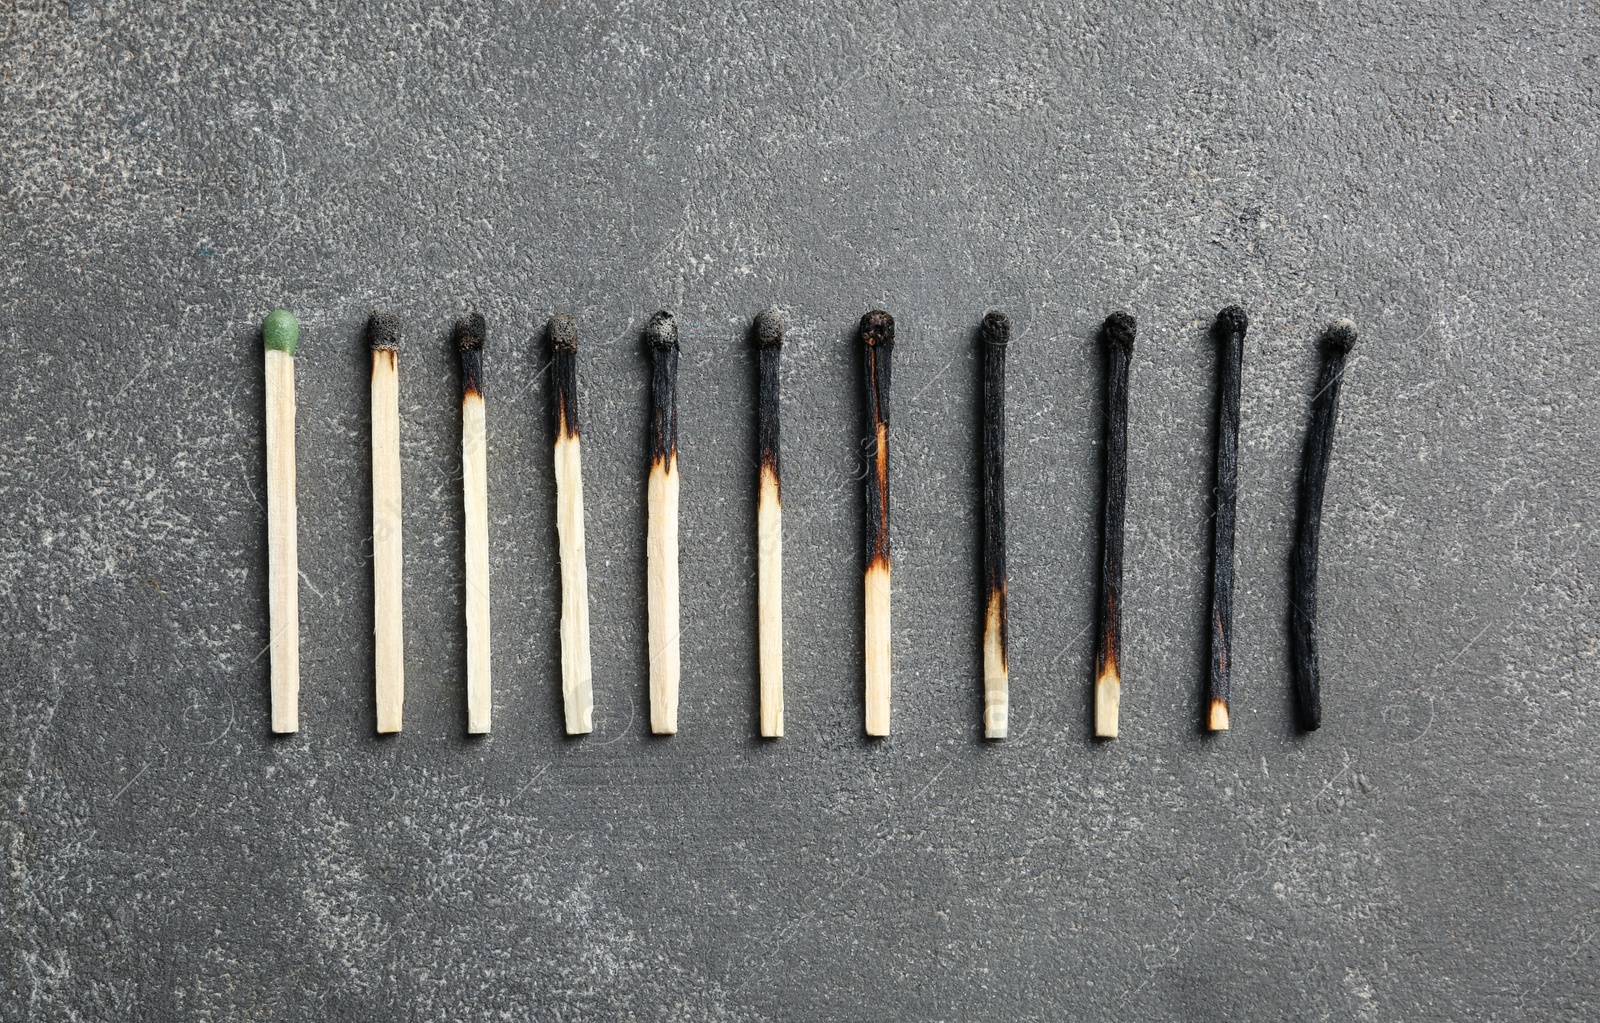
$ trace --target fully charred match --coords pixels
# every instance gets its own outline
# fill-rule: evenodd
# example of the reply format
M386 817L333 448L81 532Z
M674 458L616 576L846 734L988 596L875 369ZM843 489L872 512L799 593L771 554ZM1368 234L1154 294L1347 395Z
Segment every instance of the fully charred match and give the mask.
M648 519L647 568L648 636L650 671L651 728L654 734L676 734L680 667L678 548L679 481L677 451L677 378L679 359L679 341L675 319L669 311L655 313L644 332L653 355L651 437L651 461L647 489Z
M1297 535L1292 558L1291 600L1291 625L1299 725L1306 730L1316 730L1321 724L1320 680L1316 631L1317 619L1317 579L1320 525L1325 484L1332 451L1345 358L1358 339L1354 322L1341 318L1330 325L1322 337L1323 359L1302 458Z
M374 311L367 324L367 337L373 354L370 390L373 506L374 650L377 732L393 733L401 731L404 692L402 506L398 389L399 319L392 315Z
M299 333L297 318L281 308L267 315L261 328L265 352L265 393L271 701L271 728L274 733L292 733L298 730L299 662L298 639L298 599L294 359Z
M758 356L757 423L759 454L759 469L757 503L758 578L759 707L760 735L771 738L784 735L783 667L781 480L780 449L780 363L786 325L777 309L767 309L758 315L755 325Z
M984 350L983 377L983 475L984 565L986 606L983 626L985 737L993 740L1008 736L1008 611L1004 469L1005 455L1005 357L1011 330L1009 316L994 310L985 316L981 329Z
M880 309L862 316L859 331L863 347L866 432L863 445L869 464L865 487L864 574L865 733L870 736L887 736L890 731L890 678L891 674L889 468L888 434L890 417L891 358L895 337L894 318Z
M1099 617L1094 706L1095 736L1114 739L1118 734L1121 681L1121 626L1123 541L1127 472L1128 383L1131 355L1136 335L1136 320L1130 313L1119 311L1107 318L1102 329L1107 351L1104 493Z
M467 732L482 735L490 731L490 638L486 439L482 352L486 334L485 319L475 312L455 325L455 338L460 352L462 387L462 441L465 524L465 586L467 641Z
M1248 321L1244 309L1231 305L1220 312L1212 330L1219 349L1218 376L1218 411L1215 457L1215 505L1210 612L1210 665L1206 726L1209 731L1228 731L1231 672L1232 600L1234 576L1234 549L1237 497L1238 443L1243 350Z
M577 324L571 316L563 315L551 319L548 332L552 354L554 457L558 532L562 587L561 644L563 694L567 735L589 734L592 730L592 680L579 425L579 404L576 369L578 337Z

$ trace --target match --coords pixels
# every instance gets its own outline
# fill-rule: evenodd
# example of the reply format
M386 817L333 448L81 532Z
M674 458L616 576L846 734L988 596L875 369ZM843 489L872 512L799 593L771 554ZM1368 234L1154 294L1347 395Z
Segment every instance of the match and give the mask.
M987 739L1002 739L1008 735L1008 600L1004 473L1005 451L1005 358L1011 330L1010 318L1000 311L990 311L983 320L981 330L984 351L983 374L983 477L984 563L986 602L983 628L984 678L984 726Z
M367 324L367 336L372 352L370 395L371 421L374 611L374 653L377 732L383 734L401 732L404 689L402 507L398 379L399 319L393 315L374 311Z
M648 521L647 557L648 642L650 669L651 726L653 734L676 734L680 667L678 550L677 377L679 358L678 330L672 312L660 311L650 319L644 333L653 355L651 441L651 460L647 488Z
M557 524L562 585L561 644L562 683L567 735L580 735L592 732L593 699L580 443L579 406L577 383L577 324L570 315L558 315L550 321L548 332L552 353L554 452Z
M271 700L271 728L274 733L298 732L299 662L295 426L294 358L300 329L294 315L280 308L268 314L261 327L265 351L265 390Z
M1325 484L1332 451L1345 358L1357 340L1356 326L1350 319L1340 318L1329 326L1322 336L1323 359L1302 458L1297 535L1292 557L1291 602L1291 627L1299 724L1306 731L1318 730L1322 720L1317 635L1317 583L1320 525Z
M1245 311L1235 304L1219 312L1212 331L1219 346L1218 385L1218 411L1215 456L1215 504L1210 612L1210 665L1206 727L1211 732L1228 731L1231 678L1232 599L1234 575L1234 550L1237 498L1238 443L1243 349L1248 322Z
M894 319L889 313L879 310L867 313L860 321L859 333L862 342L867 427L863 447L870 464L865 489L864 568L865 731L868 736L887 736L890 732L891 631L890 624L891 568L890 548L888 435L890 415L891 356L895 337Z
M460 352L462 387L462 429L463 495L465 515L465 583L467 647L467 733L488 734L491 717L489 583L486 435L482 353L487 327L483 316L475 312L457 323L454 336Z
M758 353L757 425L759 456L757 511L759 698L760 735L767 738L783 737L784 731L782 584L782 513L780 447L780 366L786 326L778 309L767 309L758 315L755 325Z
M1131 314L1119 310L1107 318L1102 329L1107 351L1104 493L1099 617L1094 706L1095 736L1108 739L1118 737L1121 683L1121 627L1123 539L1127 475L1128 384L1131 356L1136 336L1136 320Z

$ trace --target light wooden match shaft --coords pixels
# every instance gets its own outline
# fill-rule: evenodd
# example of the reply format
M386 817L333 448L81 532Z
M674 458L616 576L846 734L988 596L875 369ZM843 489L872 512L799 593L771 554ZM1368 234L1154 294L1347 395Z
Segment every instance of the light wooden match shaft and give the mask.
M647 585L651 723L653 734L675 734L677 729L680 671L680 612L678 550L679 477L677 455L677 402L676 387L679 356L677 329L672 314L662 311L653 317L645 333L653 349L652 404L652 458L647 487Z
M593 700L579 421L576 370L577 326L570 316L558 316L550 325L555 423L554 460L556 483L557 522L562 585L561 644L563 696L566 732L574 736L592 732Z
M298 732L299 658L295 427L295 398L293 341L287 350L268 347L265 352L265 378L269 586L269 610L272 732L278 733Z
M759 459L757 506L759 702L760 735L769 739L784 735L782 582L782 514L780 436L780 368L785 326L777 310L766 310L757 319L758 366L757 411Z
M1008 596L1004 468L1005 456L1005 357L1010 335L1010 319L1001 312L991 312L985 317L981 330L983 341L983 466L984 558L986 606L983 625L985 738L1004 739L1009 731Z
M867 433L864 445L869 462L865 493L864 648L864 673L865 733L870 736L890 735L891 628L890 623L891 566L889 520L889 464L888 441L891 358L894 341L894 319L888 312L871 311L862 318L860 332L864 347L863 356Z
M375 644L374 649L377 732L383 733L401 732L404 689L402 506L397 351L398 324L379 323L376 315L369 330L384 330L384 336L375 336L372 354L371 398ZM387 332L392 328L395 341L391 342Z
M463 492L465 516L465 594L467 642L467 732L473 735L490 732L491 704L490 669L491 659L489 577L486 415L482 385L482 350L485 331L483 317L474 315L457 327L457 335L462 351L463 392L462 417Z

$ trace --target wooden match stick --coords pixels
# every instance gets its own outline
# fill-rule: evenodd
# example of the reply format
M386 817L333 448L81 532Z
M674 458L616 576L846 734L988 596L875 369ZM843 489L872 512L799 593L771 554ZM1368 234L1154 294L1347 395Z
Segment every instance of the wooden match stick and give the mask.
M677 325L671 312L660 311L652 317L644 332L653 354L651 444L651 462L647 491L648 517L647 568L648 631L652 733L676 734L680 667L679 626L678 532L679 479L677 463L677 379L679 348Z
M556 505L562 584L561 647L563 694L567 735L589 734L592 730L592 679L580 445L579 404L576 371L578 332L575 320L566 314L553 317L548 330L552 356Z
M1321 515L1326 476L1331 458L1345 357L1357 340L1356 326L1351 320L1340 318L1329 326L1321 338L1324 356L1312 407L1301 467L1298 528L1292 561L1291 618L1299 725L1307 731L1318 729L1321 723L1320 682L1316 629L1317 609L1317 574Z
M469 734L489 733L491 712L489 586L486 438L482 353L487 327L482 314L474 313L457 323L454 334L460 353L462 380L462 444L465 526L465 580L467 643L467 730Z
M1210 644L1211 660L1208 690L1207 730L1228 731L1231 676L1232 597L1234 576L1234 550L1237 498L1237 466L1243 348L1248 321L1245 311L1235 304L1220 311L1212 330L1219 346L1218 387L1218 411L1215 457L1215 507L1211 587Z
M265 350L265 382L270 654L272 732L293 733L298 731L299 657L298 644L298 598L294 359L299 331L297 320L290 312L282 309L272 311L263 321L262 334Z
M402 507L398 381L399 318L375 311L368 321L367 334L372 352L371 397L374 613L375 617L374 651L377 730L380 734L401 732L404 691Z
M1095 690L1095 736L1114 739L1118 734L1121 681L1121 603L1124 515L1127 478L1126 448L1128 419L1128 384L1131 355L1136 335L1136 319L1130 314L1119 310L1107 318L1101 331L1107 347L1104 495L1099 621Z
M758 347L759 373L757 403L759 466L757 513L758 563L758 643L759 649L760 735L771 738L784 735L783 666L781 482L780 447L780 361L786 326L778 310L769 308L758 315L755 326Z
M985 602L983 642L984 664L985 738L1002 739L1008 735L1008 586L1007 577L1004 467L1005 455L1005 357L1011 330L1010 317L996 310L985 315L981 328L984 351L983 376L983 479Z
M868 736L887 736L890 732L891 635L890 623L891 567L890 547L888 434L890 415L891 360L895 334L894 318L888 313L877 309L862 317L859 330L862 343L866 408L864 450L870 462L865 489L864 649L865 687L865 731Z

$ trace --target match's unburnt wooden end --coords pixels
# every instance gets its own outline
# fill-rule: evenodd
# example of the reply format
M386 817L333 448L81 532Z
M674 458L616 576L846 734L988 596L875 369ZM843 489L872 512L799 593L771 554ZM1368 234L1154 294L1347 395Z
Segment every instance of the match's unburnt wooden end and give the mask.
M563 697L567 735L589 734L592 730L593 698L580 441L577 371L578 328L572 316L558 315L549 322L548 333L552 356L552 402L557 523L562 586L561 641Z
M1345 359L1357 340L1356 326L1350 319L1335 320L1322 335L1323 360L1312 405L1301 467L1297 534L1292 557L1291 600L1291 629L1299 726L1307 731L1319 729L1322 719L1317 632L1319 538L1324 490L1332 452Z
M1246 312L1235 304L1219 312L1212 333L1218 346L1218 411L1215 454L1215 504L1210 611L1210 664L1206 726L1209 731L1224 731L1229 729L1231 674L1232 603L1237 492L1238 446L1243 349L1248 323Z
M1008 598L1004 469L1005 455L1005 356L1011 333L1011 320L1003 313L994 310L985 316L981 329L984 353L983 372L983 486L985 610L983 623L985 738L998 739L1007 737L1009 704Z
M773 739L784 734L782 582L782 509L780 443L780 368L786 325L777 309L768 309L759 314L754 327L758 349L757 425L759 457L757 507L759 695L760 735Z
M299 660L298 639L298 598L294 359L300 330L295 316L281 308L268 314L261 327L265 353L265 393L271 701L271 728L274 733L292 733L298 730Z
M678 329L672 313L663 311L654 314L644 332L652 353L651 462L647 487L648 523L647 558L648 643L649 647L651 726L654 734L675 734L677 730L680 670L680 620L678 546L679 482L677 440L677 379L679 360Z
M890 495L888 434L890 417L891 358L895 337L895 321L889 313L880 310L870 312L861 319L859 332L863 348L866 432L863 445L868 462L865 491L864 568L865 620L864 624L865 730L868 736L887 736L890 731L890 615L891 571L889 504Z
M1136 335L1136 320L1130 313L1119 311L1108 317L1101 329L1107 352L1104 498L1094 709L1095 736L1110 739L1118 736L1123 657L1121 627L1123 542L1127 473L1128 384L1131 355Z
M371 427L374 608L374 659L377 733L401 732L404 691L402 504L398 372L400 325L397 316L375 311L367 323L367 335L372 355L370 391Z
M489 578L486 440L486 424L483 385L483 350L487 330L483 316L475 313L458 322L454 334L460 354L462 383L462 441L465 524L465 587L467 643L467 730L469 734L489 733L491 716Z

